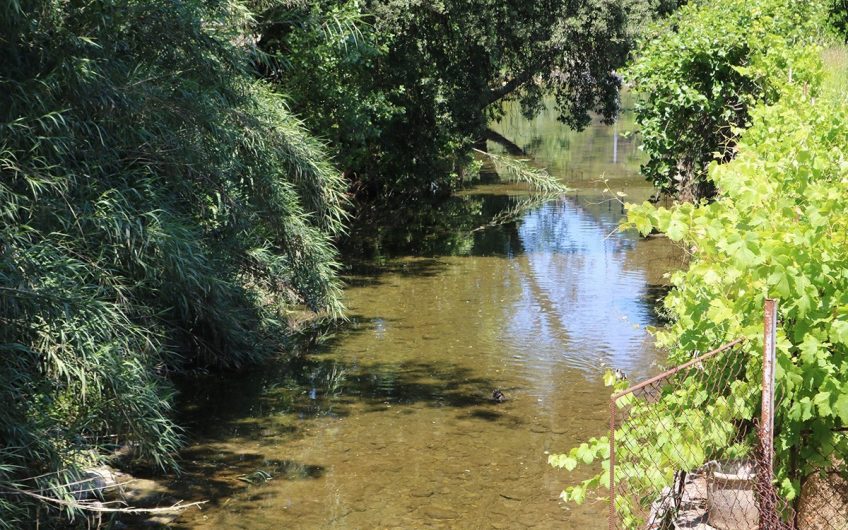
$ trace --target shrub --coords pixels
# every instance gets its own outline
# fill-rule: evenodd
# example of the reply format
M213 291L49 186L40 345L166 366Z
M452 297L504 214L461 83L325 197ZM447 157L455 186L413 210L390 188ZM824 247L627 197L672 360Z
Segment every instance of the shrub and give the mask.
M257 56L246 35L252 19L239 2L99 1L72 4L43 0L0 6L0 129L0 351L0 527L18 527L33 519L37 503L24 494L37 493L75 512L67 486L80 468L101 461L110 450L128 443L138 457L169 468L181 436L169 417L171 390L163 375L171 368L189 366L237 366L281 350L285 313L300 304L331 316L341 313L332 238L342 230L344 198L342 180L314 141L266 84L256 81L250 66Z

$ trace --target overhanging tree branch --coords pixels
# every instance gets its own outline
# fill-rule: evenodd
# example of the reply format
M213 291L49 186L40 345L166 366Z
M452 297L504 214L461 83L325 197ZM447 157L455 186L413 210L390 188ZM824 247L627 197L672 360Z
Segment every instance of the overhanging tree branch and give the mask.
M521 87L531 80L533 76L540 72L549 65L556 53L554 50L550 50L526 69L510 80L497 87L490 89L486 97L486 106L490 105L502 99Z

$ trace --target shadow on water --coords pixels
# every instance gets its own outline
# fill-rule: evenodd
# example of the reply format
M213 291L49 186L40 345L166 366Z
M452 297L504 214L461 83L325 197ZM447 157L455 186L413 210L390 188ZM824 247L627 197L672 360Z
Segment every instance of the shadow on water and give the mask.
M171 489L183 498L207 500L207 504L217 505L232 495L260 485L267 480L280 480L289 481L318 479L324 476L326 467L287 460L269 459L260 454L228 451L221 449L200 449L196 448L185 452L186 465L190 467L190 473L185 474L173 484ZM229 473L218 479L216 475L221 467L226 467Z
M518 197L507 195L477 195L467 194L453 196L445 200L422 206L390 209L376 208L371 211L361 213L349 236L340 245L346 262L364 266L400 256L417 256L421 257L475 255L511 255L522 251L516 236L516 222L506 222L489 227L495 218L514 207L522 200Z
M445 271L445 263L435 258L421 258L413 261L398 261L384 260L380 262L368 261L351 261L343 278L346 287L372 287L381 284L380 275L397 275L403 277L433 277Z
M395 363L369 363L366 368L354 362L348 363L325 357L318 351L306 358L299 358L288 364L279 362L232 377L207 376L185 384L182 394L184 423L188 425L194 436L200 438L235 436L257 442L268 440L275 443L282 438L292 439L299 436L304 421L324 417L345 417L349 415L351 406L356 405L359 412L383 412L386 404L421 405L429 407L450 407L455 408L478 407L490 404L494 384L490 379L479 376L470 368L444 361L411 360ZM277 416L297 419L295 424L268 423L268 419ZM354 327L339 334L342 341L358 330ZM322 350L332 349L332 339Z
M502 413L495 411L483 409L476 409L469 412L468 417L492 422L501 420L504 415Z
M418 204L412 209L374 209L359 212L349 237L341 243L350 322L301 357L223 376L213 374L181 383L180 423L188 428L189 444L182 454L183 475L167 485L170 499L209 500L206 510L184 514L175 528L417 528L428 525L447 528L486 528L499 521L502 528L603 528L601 504L563 510L557 500L564 481L588 479L579 471L567 478L547 465L547 456L605 431L607 395L600 378L606 367L622 368L634 377L649 375L658 354L644 328L659 323L655 304L667 291L663 276L680 260L666 239L643 239L618 227L626 211L618 198L640 203L654 193L638 174L639 157L635 140L618 135L631 127L625 119L615 128L594 124L583 134L565 130L549 113L530 122L509 111L497 128L501 146L548 168L573 190L558 198L534 203L524 187L498 182L464 191L438 204ZM501 404L491 400L496 387L509 398ZM480 182L496 181L495 175L485 174Z
M182 474L171 481L158 499L180 499L188 502L204 500L207 508L220 506L236 494L245 501L242 509L258 509L247 494L254 488L260 496L263 481L294 481L318 479L325 475L325 465L321 462L305 462L268 458L274 447L304 438L315 420L349 417L354 407L357 414L382 414L393 410L392 405L468 409L459 418L487 422L500 422L513 427L523 423L496 410L491 397L493 382L470 369L449 362L417 360L394 363L369 363L366 369L355 362L341 362L323 354L332 350L337 342L347 340L362 330L354 324L329 340L310 356L295 359L288 363L276 362L237 374L199 376L182 382L180 420L188 429L191 439L202 440L202 444L190 445L181 454ZM355 314L353 321L375 320Z
M187 427L191 437L208 441L236 437L261 444L300 438L308 421L324 417L347 417L352 406L357 406L357 412L384 412L387 404L422 405L429 407L469 408L492 405L491 393L495 385L490 379L478 375L470 368L446 361L409 360L401 362L368 363L365 367L353 360L346 362L323 355L334 350L336 344L371 329L374 323L391 323L390 319L352 315L351 324L330 338L309 355L284 362L277 361L235 374L212 374L184 380L181 385L181 406L179 422ZM468 416L491 421L497 420L497 413L479 409ZM192 446L184 455L192 460L198 449ZM268 421L277 418L285 421Z
M206 510L223 508L236 495L243 496L245 503L238 509L242 513L263 509L261 502L271 494L263 487L266 481L290 481L315 480L323 477L326 470L324 466L305 464L289 460L268 459L262 455L222 450L200 449L193 449L185 453L186 465L185 473L169 485L167 489L158 494L159 502L163 500L174 503L178 499L192 499L205 501L202 507ZM193 528L191 524L178 521L171 521L166 525L157 525L154 521L138 518L127 520L131 524L146 527L156 526L177 529ZM229 473L221 475L219 470L225 466Z

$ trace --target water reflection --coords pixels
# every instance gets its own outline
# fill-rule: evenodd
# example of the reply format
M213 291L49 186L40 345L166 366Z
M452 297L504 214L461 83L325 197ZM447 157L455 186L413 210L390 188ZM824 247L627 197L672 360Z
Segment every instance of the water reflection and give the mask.
M594 371L601 363L623 369L633 374L645 373L653 361L644 326L655 323L655 310L644 299L647 284L645 272L628 264L627 256L635 250L638 241L634 235L614 233L615 215L602 217L603 223L568 199L548 204L526 216L518 231L525 256L517 261L522 271L515 278L520 284L521 298L507 313L506 339L522 344L534 344L537 351L550 351L554 362L563 362Z
M414 209L404 208L388 211L378 209L365 216L367 221L353 229L350 236L343 242L343 250L348 262L356 262L360 264L359 272L383 260L401 256L426 256L503 254L508 255L514 252L516 222L498 222L507 214L507 221L520 218L528 209L526 205L529 198L506 194L480 194L469 193L454 196L435 204ZM510 211L515 214L509 218Z
M605 367L617 367L637 376L648 372L657 354L643 326L655 323L652 301L664 283L662 275L679 263L676 252L663 240L644 240L616 230L624 208L605 188L626 192L635 201L653 193L637 173L638 157L633 139L619 137L615 129L595 124L582 134L566 130L547 115L528 123L511 110L496 129L541 165L548 166L575 190L559 199L526 208L527 190L512 184L485 185L418 214L393 212L386 226L362 228L348 269L346 294L352 323L295 366L272 365L247 372L238 378L215 378L186 386L185 413L194 441L185 452L184 476L169 485L174 498L211 499L205 511L187 513L175 523L177 528L604 528L602 502L566 509L557 500L566 476L546 465L545 452L562 450L605 430L608 392L599 381ZM508 400L499 404L490 399L494 388L502 389Z
M573 186L580 186L587 181L592 182L605 175L617 181L630 180L630 184L640 185L639 166L643 159L639 146L638 136L632 133L636 130L633 114L629 110L633 100L625 93L622 100L624 111L614 126L603 125L599 120L595 120L582 132L572 131L557 121L555 108L550 104L534 119L528 120L521 115L516 103L508 103L507 113L499 122L492 124L492 129L507 138L520 149L532 155L535 161L548 169L550 173L564 178ZM651 191L646 185L646 191Z

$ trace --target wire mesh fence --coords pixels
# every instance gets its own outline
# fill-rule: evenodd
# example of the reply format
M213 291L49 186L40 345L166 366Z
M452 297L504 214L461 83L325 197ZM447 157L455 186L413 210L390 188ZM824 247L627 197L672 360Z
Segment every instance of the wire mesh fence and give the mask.
M736 466L734 477L741 477L750 470L756 437L754 424L727 421L733 403L734 383L745 376L745 365L739 339L614 395L611 401L611 488L612 502L611 528L632 528L663 529L685 524L696 525L708 521L707 505L716 504L715 516L725 518L737 528L748 528L744 521L757 518L750 513L756 508L751 494L727 495L726 488L731 474L730 466Z
M770 481L764 477L757 485L762 506L760 528L784 530L848 530L848 466L843 459L848 452L848 433L842 428L824 427L811 417L797 436L787 432L786 426L776 419L773 432L769 435L764 428L760 433L761 452L759 466L771 472ZM775 410L789 410L793 408L804 408L804 403L797 403L787 394L785 386L778 382L774 387L775 394L774 405ZM779 486L780 480L795 484L799 494L789 500ZM848 374L832 374L833 379L848 378ZM770 441L774 446L771 457L767 454Z
M775 380L776 303L768 300L766 307L763 354L751 354L743 339L737 339L612 396L610 404L610 529L787 530L848 530L848 466L839 456L848 453L848 432L830 429L825 436L814 423L793 438L775 420L775 411L791 406L790 397ZM801 491L794 496L787 491Z

